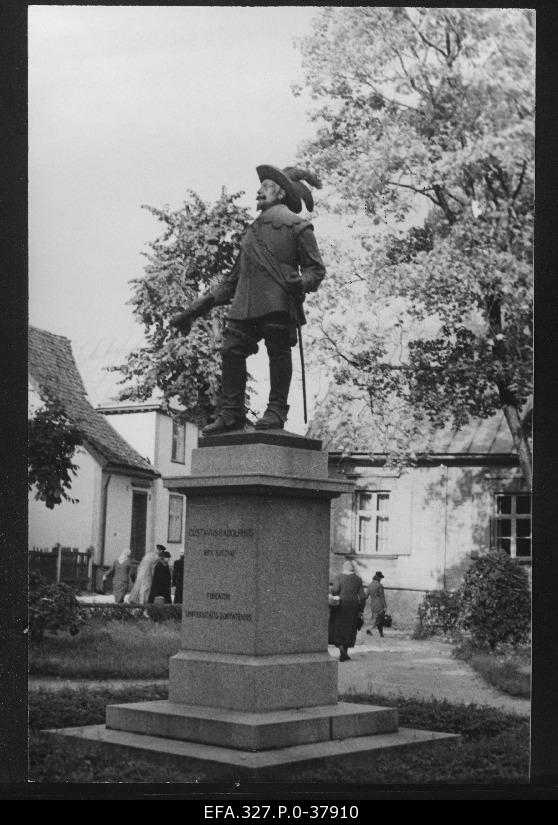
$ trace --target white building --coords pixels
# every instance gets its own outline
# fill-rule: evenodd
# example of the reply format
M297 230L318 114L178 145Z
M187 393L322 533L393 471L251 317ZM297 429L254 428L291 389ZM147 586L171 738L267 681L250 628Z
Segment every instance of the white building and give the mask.
M49 548L59 544L85 551L92 548L93 563L97 568L109 566L123 549L130 548L136 558L141 558L155 533L154 507L160 476L145 452L141 453L131 446L90 403L73 355L70 340L30 326L29 330L28 365L31 410L39 405L45 393L58 400L62 405L69 420L79 428L83 441L72 460L78 468L69 493L76 502L65 501L49 510L42 501L36 500L33 489L29 495L29 547Z
M139 331L136 336L127 338L103 339L74 346L76 360L90 399L95 408L135 451L147 459L160 475L153 483L150 501L150 518L147 535L147 545L163 544L171 554L173 562L184 548L186 502L184 496L169 492L163 485L163 478L190 474L191 452L197 445L198 427L181 419L178 405L168 412L164 407L160 396L156 393L146 401L119 401L121 374L110 369L125 361L128 354L146 343Z
M332 502L331 575L339 573L346 558L353 560L356 571L367 585L378 570L383 573L388 602L399 619L412 620L426 591L456 589L473 560L493 549L505 550L517 564L525 566L530 576L532 557L531 493L522 473L503 412L485 420L475 420L459 431L448 428L424 436L423 444L416 444L417 464L402 471L386 468L385 444L370 438L366 446L353 443L348 447L341 431L324 433L318 424L310 427L309 436L323 439L323 446L329 451L329 476L353 481L354 493L344 494ZM374 434L374 422L370 416L369 431Z
M190 474L192 448L197 447L198 428L191 423L179 421L157 404L141 403L131 405L115 403L97 408L130 445L147 457L163 478ZM153 489L152 513L148 545L164 544L174 559L184 548L185 496L168 491L164 486L162 478L154 480Z

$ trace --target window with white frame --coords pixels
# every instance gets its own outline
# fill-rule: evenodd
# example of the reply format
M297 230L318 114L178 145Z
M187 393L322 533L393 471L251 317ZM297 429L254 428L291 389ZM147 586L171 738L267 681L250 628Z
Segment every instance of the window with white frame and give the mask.
M171 460L174 462L185 464L185 424L177 421L173 419L172 428L172 441Z
M356 492L356 551L361 554L389 554L389 501L390 495L388 491L371 491L363 490Z
M168 542L182 542L183 505L183 497L180 495L171 494L169 497L168 540Z
M531 497L530 493L506 494L495 494L494 541L496 548L503 550L513 558L531 559Z

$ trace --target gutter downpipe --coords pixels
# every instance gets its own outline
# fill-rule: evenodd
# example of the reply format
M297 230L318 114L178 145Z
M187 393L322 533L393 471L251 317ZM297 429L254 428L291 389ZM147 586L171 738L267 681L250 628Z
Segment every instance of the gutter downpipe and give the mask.
M154 547L157 542L157 526L159 498L164 489L162 483L159 486L160 478L152 478L151 495L151 522L150 529L151 547ZM153 455L153 466L156 467L159 461L159 451L161 439L161 415L158 410L154 412L155 418L154 448Z
M101 535L100 567L104 566L106 535L108 499L108 487L112 478L112 474L109 471L106 475L103 485L102 494L102 512Z

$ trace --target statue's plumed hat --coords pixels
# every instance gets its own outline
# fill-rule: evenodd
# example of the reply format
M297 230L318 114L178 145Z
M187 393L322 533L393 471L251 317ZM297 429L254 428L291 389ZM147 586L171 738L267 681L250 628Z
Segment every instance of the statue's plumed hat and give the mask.
M315 208L312 193L303 181L305 181L316 188L321 188L322 184L319 178L313 173L307 170L296 167L287 167L282 170L271 165L258 165L256 169L260 182L267 179L274 180L286 193L285 203L290 210L295 213L300 213L303 200L309 212Z

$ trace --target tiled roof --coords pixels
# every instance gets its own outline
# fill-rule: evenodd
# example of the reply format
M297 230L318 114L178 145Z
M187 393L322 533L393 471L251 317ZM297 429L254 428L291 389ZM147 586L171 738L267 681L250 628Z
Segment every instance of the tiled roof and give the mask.
M122 373L111 371L108 368L124 364L129 354L139 349L146 344L142 331L136 333L117 337L101 337L96 340L90 340L73 343L73 354L89 398L94 407L104 407L113 406L118 403L118 396L124 385L119 383L122 377ZM159 403L161 396L156 392L148 402L153 403ZM127 400L126 405L135 404Z
M504 415L501 411L487 419L474 419L467 425L457 430L449 425L442 429L425 432L420 442L414 443L412 449L418 455L493 456L516 455L511 435ZM325 423L319 416L308 426L307 437L322 439L324 449L330 452L348 451L354 453L385 455L389 446L381 435L366 404L355 404L350 416L339 414L339 420L335 421L330 416ZM348 429L346 424L350 417L351 425Z
M456 431L449 426L432 434L426 448L428 452L448 454L484 454L489 455L498 454L515 453L512 437L503 412L500 412L487 419L474 419L466 426Z
M137 453L120 435L101 414L92 407L73 356L71 344L67 338L30 326L28 346L28 367L30 376L40 389L48 392L61 402L69 419L79 428L86 443L90 444L110 465L140 472L154 477L159 475L149 462Z

